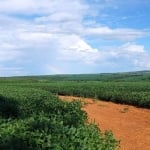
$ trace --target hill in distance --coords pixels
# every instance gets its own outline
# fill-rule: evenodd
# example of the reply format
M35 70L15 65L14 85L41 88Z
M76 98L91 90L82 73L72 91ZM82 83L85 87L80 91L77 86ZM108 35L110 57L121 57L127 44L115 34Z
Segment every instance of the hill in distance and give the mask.
M8 81L15 82L16 80L22 82L44 82L61 81L106 81L104 82L111 81L129 81L127 82L134 81L150 81L150 70L145 70L143 71L126 72L112 73L106 73L88 74L68 74L52 75L48 75L30 76L26 76L8 77L2 77L0 78L0 82L4 82Z

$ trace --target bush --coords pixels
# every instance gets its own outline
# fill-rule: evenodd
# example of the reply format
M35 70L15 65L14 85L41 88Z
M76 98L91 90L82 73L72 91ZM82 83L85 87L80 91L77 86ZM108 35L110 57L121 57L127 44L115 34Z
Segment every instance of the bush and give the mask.
M3 118L8 118L13 117L13 118L18 116L19 114L18 104L17 101L14 100L9 98L6 98L0 95L0 116L5 117Z
M112 134L109 132L105 135L101 133L99 129L96 125L87 123L87 115L81 108L82 106L80 102L65 102L61 101L56 97L49 93L45 91L36 89L8 87L5 90L4 87L0 91L1 94L0 99L0 106L2 107L0 110L0 150L63 150L113 150L117 148L118 142L114 139Z
M21 120L14 120L10 122L3 122L0 126L0 149L3 150L11 149L12 150L36 150L34 149L41 150L45 150L49 149L56 150L85 150L89 149L96 150L114 150L118 147L118 142L114 139L112 134L111 132L107 132L103 135L97 126L93 124L80 124L80 126L76 127L69 127L68 125L64 125L62 121L53 117L53 118L46 117L44 114L39 114L41 115L31 117L27 119Z

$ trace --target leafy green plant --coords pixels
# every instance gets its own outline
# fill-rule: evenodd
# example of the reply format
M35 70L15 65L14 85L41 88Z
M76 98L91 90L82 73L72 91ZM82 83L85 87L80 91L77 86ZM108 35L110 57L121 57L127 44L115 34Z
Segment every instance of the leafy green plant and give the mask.
M81 102L64 102L59 99L48 92L40 89L26 88L14 87L16 86L4 87L0 89L0 106L4 107L0 111L0 149L3 150L40 150L88 150L115 150L119 145L118 141L116 141L111 133L106 135L101 133L98 127L94 124L88 124L87 119L87 114L81 109L82 105Z

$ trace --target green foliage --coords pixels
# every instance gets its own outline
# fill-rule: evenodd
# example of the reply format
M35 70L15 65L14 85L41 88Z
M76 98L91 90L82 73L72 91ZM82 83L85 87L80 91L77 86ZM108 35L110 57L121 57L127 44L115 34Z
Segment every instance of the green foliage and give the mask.
M90 81L82 82L70 81L58 81L60 82L44 83L30 83L24 84L24 83L16 85L18 86L31 87L48 91L53 93L57 95L68 95L86 97L96 98L101 100L110 101L117 103L127 104L137 106L139 107L150 108L150 82L110 82Z
M23 87L15 86L9 85L11 86L1 86L0 89L0 126L0 149L3 150L59 150L115 150L118 146L118 142L114 138L111 132L109 132L106 134L102 134L98 127L96 125L87 123L87 115L81 108L82 106L80 102L64 102L59 100L59 99L48 92L40 89L35 89L27 87Z
M18 77L0 78L0 83L35 83L45 83L49 82L64 81L79 81L77 82L84 81L106 81L110 82L115 81L115 82L122 81L131 82L138 81L150 81L150 71L134 71L136 72L132 72L114 73L109 73L91 74L74 74L66 75L68 74L56 75L52 75L34 76L26 76Z
M58 81L60 82L40 83L8 83L10 84L6 83L1 84L0 89L6 86L8 87L6 88L13 87L22 89L20 88L22 87L31 88L31 87L38 90L38 89L46 91L51 92L57 95L69 95L85 97L89 97L108 101L114 101L112 102L127 104L137 106L139 107L150 108L150 82L142 82L144 81L136 82L110 82L90 81L84 81L80 82L76 81Z
M0 95L0 116L5 117L3 118L17 117L19 112L18 108L18 104L17 101L16 101L12 99L7 98Z
M97 127L97 126L92 124L88 125L81 124L78 128L71 126L73 127L66 126L61 122L55 118L50 118L46 116L42 114L38 116L33 116L27 119L21 120L17 120L9 122L3 122L0 126L0 149L4 150L8 149L17 150L23 149L21 150L35 150L33 149L41 150L45 150L49 149L56 150L85 150L89 149L96 150L113 150L117 148L118 144L114 138L111 132L107 132L107 134L103 135Z
M74 102L65 102L61 101L55 96L50 93L57 95L71 95L101 99L118 103L123 103L133 105L140 107L150 108L150 71L144 71L142 72L110 74L80 75L65 75L47 76L27 77L5 78L0 78L0 150L76 150L114 150L118 148L119 142L114 139L112 132L107 131L103 134L95 124L88 124L87 119L87 114L81 109L82 105L80 102L72 101Z
M139 107L150 108L150 75L150 71L137 71L137 72L115 73L88 74L68 75L60 75L38 76L34 76L18 77L4 78L0 78L0 82L1 84L0 88L5 86L10 87L21 87L41 89L51 92L57 95L57 94L62 95L71 95L78 96L95 98L104 100L108 101L112 101L118 103L122 103L137 106Z

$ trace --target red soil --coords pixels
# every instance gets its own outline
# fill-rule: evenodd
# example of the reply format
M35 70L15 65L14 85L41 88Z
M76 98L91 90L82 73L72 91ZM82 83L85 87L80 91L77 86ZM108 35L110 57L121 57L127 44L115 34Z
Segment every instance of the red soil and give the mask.
M97 123L101 130L102 131L109 130L113 130L112 131L115 137L116 138L120 140L120 150L150 150L150 110L146 109L138 108L132 106L117 104L111 102L97 101L87 98L83 98L68 96L60 96L61 99L69 100L70 101L74 99L80 99L81 101L86 103L88 105L84 105L83 109L87 112L89 119L89 121L95 121L96 125Z

